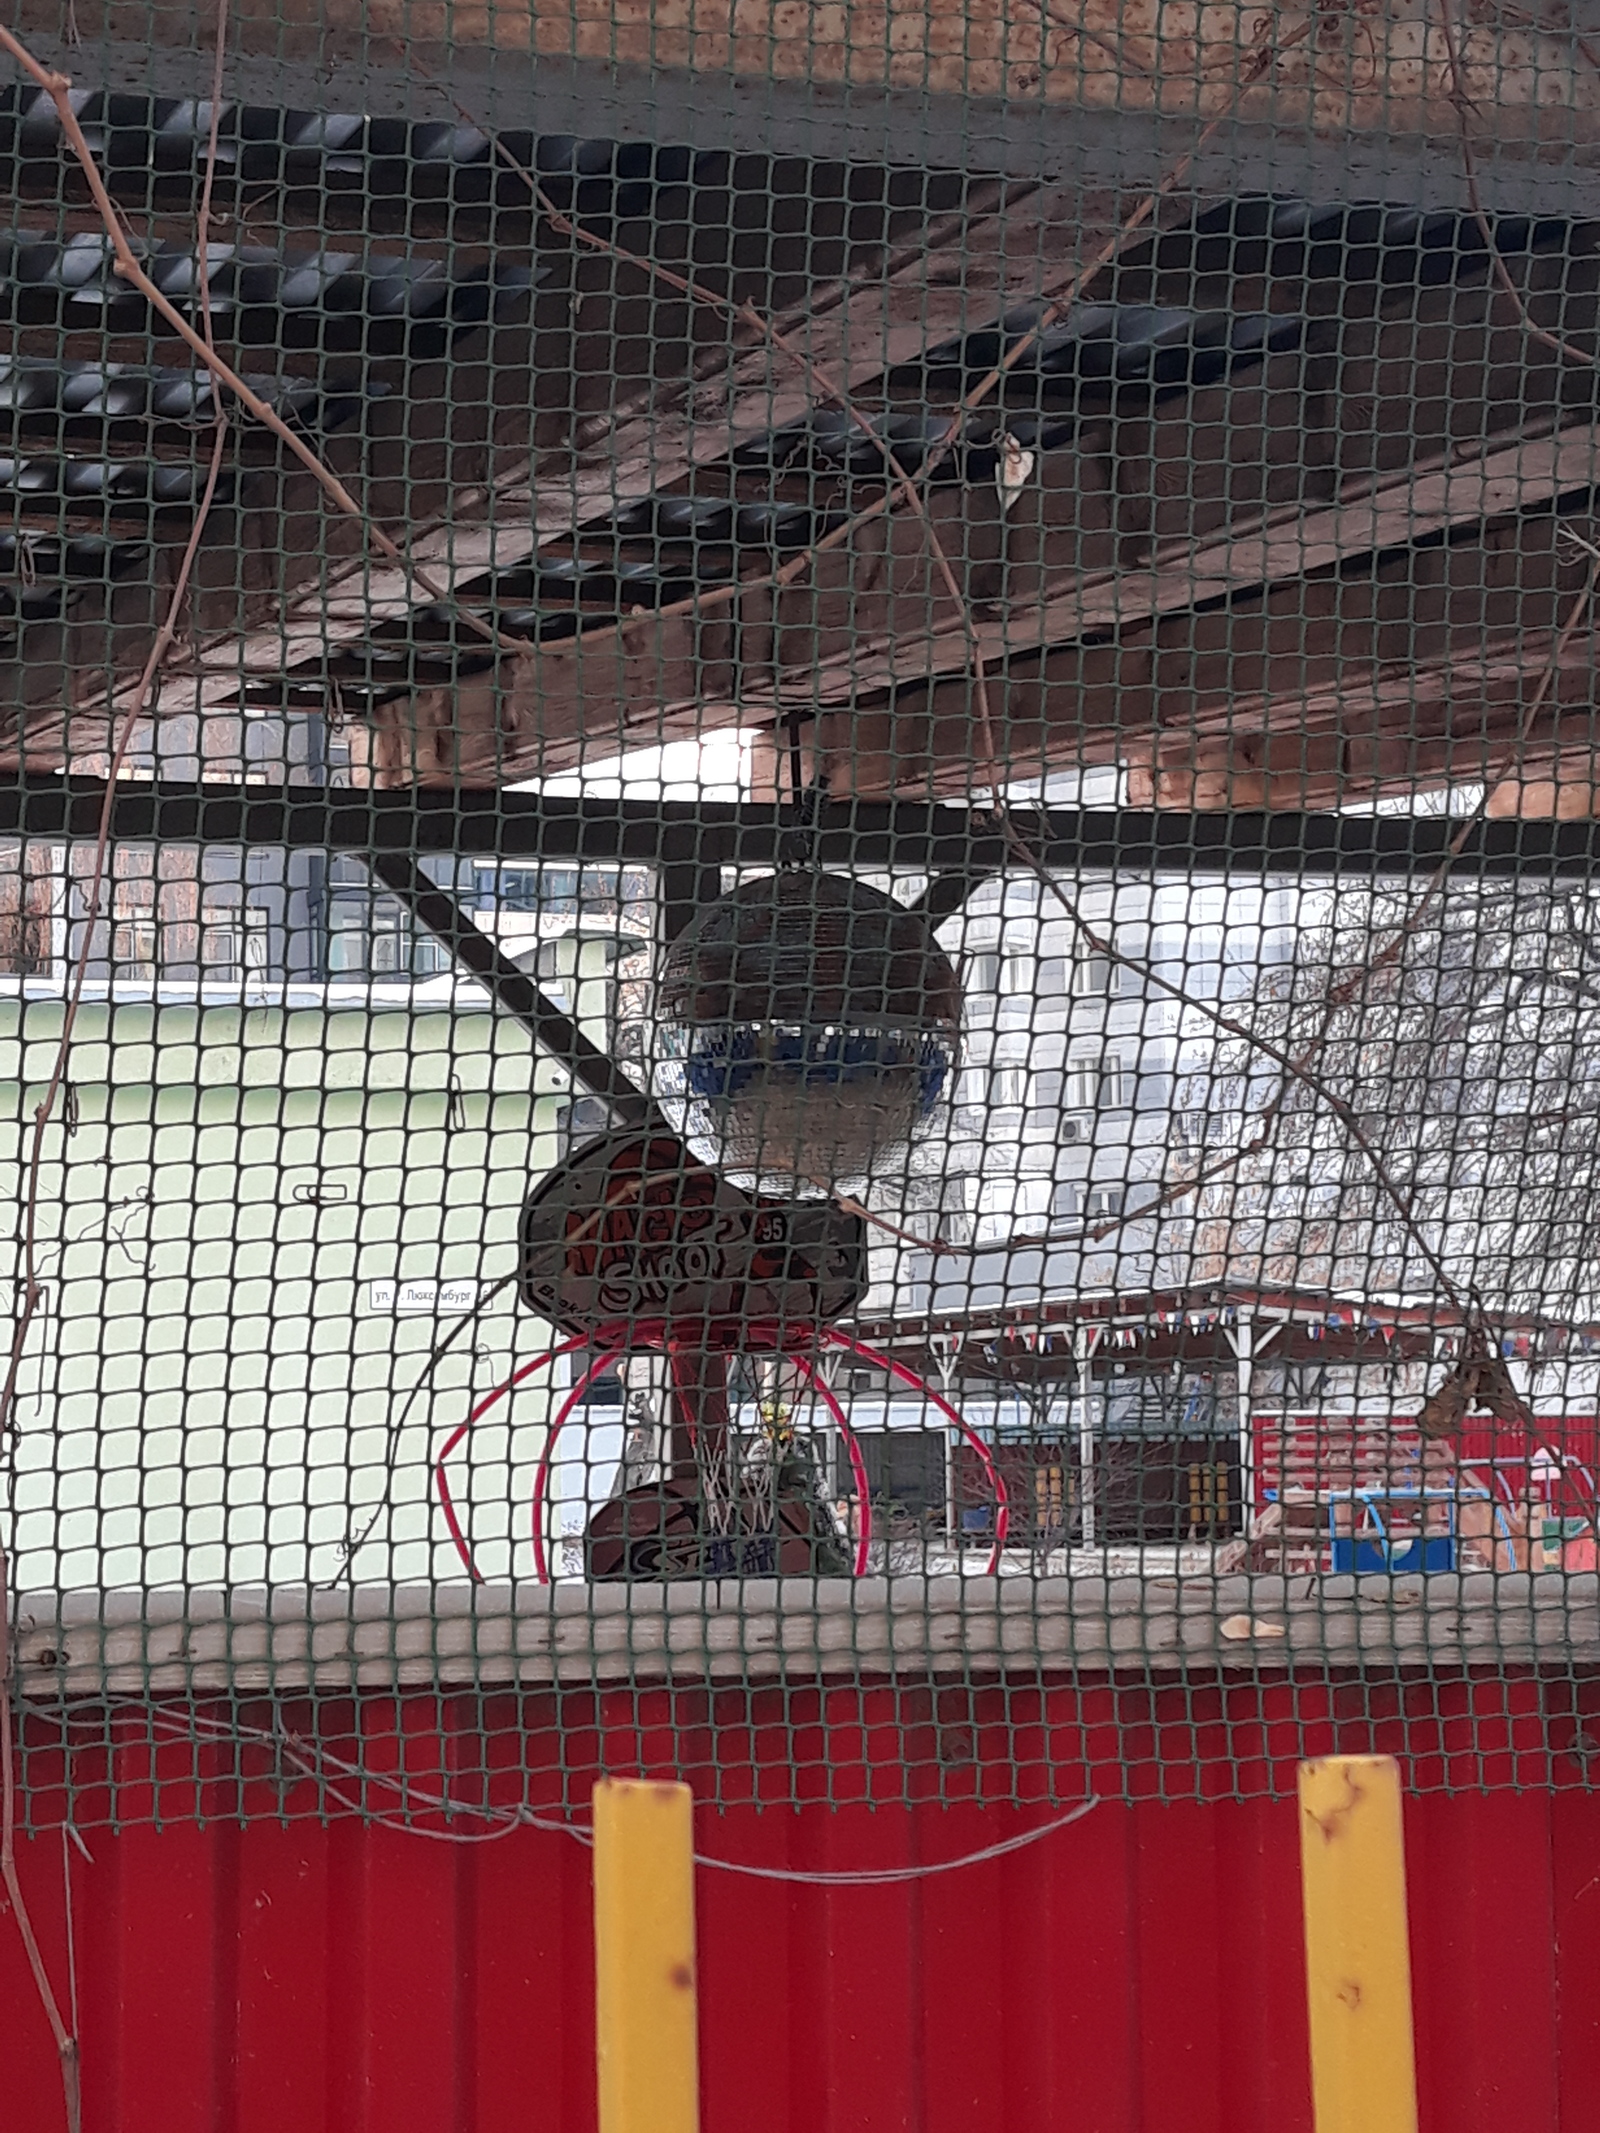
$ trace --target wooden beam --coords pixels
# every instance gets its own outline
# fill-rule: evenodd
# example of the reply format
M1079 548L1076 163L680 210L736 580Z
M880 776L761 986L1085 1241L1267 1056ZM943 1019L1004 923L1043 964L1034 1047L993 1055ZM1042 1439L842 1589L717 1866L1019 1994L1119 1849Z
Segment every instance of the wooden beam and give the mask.
M776 696L748 683L749 668L784 625L747 599L738 625L723 610L664 630L658 623L547 649L451 689L428 691L378 714L387 775L397 782L463 777L471 783L556 770L669 738L780 719L789 704L823 713L825 754L851 790L882 790L883 769L864 773L855 707L885 735L894 726L904 770L899 789L917 789L928 750L941 759L934 787L948 792L970 781L978 747L964 641L952 633L943 638L921 740L918 708L890 715L885 673L907 655L865 660L853 689L848 667L813 675L808 690L797 680ZM1371 552L1408 530L1418 538L1496 513L1544 504L1579 472L1596 479L1599 430L1587 423L1557 437L1509 447L1425 476L1417 488L1397 479L1331 510L1279 522L1139 574L1133 581L1109 571L1094 586L1009 630L980 624L981 638L998 663L1022 655L1024 664L989 685L1011 739L996 735L1001 759L1027 762L1109 760L1130 729L1155 722L1151 641L1138 627L1163 618L1180 626L1177 644L1191 657L1195 599L1256 590L1269 567L1285 574L1277 583L1299 621L1286 656L1302 663L1310 646L1304 606L1345 596L1336 578L1315 593L1290 574L1298 563L1321 569ZM1074 640L1121 622L1124 639L1113 645L1084 645ZM1043 670L1031 665L1049 630L1057 635ZM1332 664L1327 687L1337 693L1347 653ZM1239 634L1226 613L1215 624L1225 643ZM1535 519L1538 539L1551 536L1549 521ZM909 659L925 670L926 650L918 646ZM1526 629L1534 618L1517 613L1511 624ZM1019 735L1035 722L1040 731L1024 744ZM852 706L840 725L833 707ZM961 508L952 496L947 525Z
M1416 132L1436 143L1451 138L1457 123L1445 53L1427 0L1395 0L1361 17L1362 35L1304 37L1304 12L1280 0L1265 11L1266 47L1278 49L1270 74L1241 98L1236 88L1250 53L1257 18L1230 7L1167 9L1133 0L1054 0L1046 14L1024 0L983 0L958 14L931 4L889 12L875 0L626 0L574 10L570 0L533 0L518 10L414 0L402 10L347 0L281 0L280 6L243 15L235 37L241 55L343 62L354 51L375 68L449 55L587 61L612 73L647 72L667 99L699 81L712 98L730 76L771 91L795 83L824 107L848 94L880 105L887 91L918 107L932 100L931 122L959 131L964 110L996 99L1018 111L1049 105L1129 123L1149 114L1204 118L1234 106L1245 122L1341 138ZM1600 82L1585 61L1584 39L1538 22L1538 10L1517 8L1501 19L1465 21L1459 34L1470 110L1496 114L1495 131L1530 154L1591 143L1600 127ZM95 46L129 28L114 0L76 0L71 49ZM20 0L18 28L60 38L60 17L50 0ZM174 43L188 55L189 34L174 24ZM148 35L167 41L159 13Z
M1482 542L1392 555L1369 573L1282 584L1252 603L1197 615L1172 614L1112 644L1070 646L990 684L995 757L1007 779L1037 775L1054 763L1129 763L1140 804L1171 807L1336 806L1389 791L1495 773L1510 748L1529 761L1575 746L1574 712L1585 734L1597 691L1592 630L1580 631L1566 648L1541 717L1525 732L1527 714L1588 565L1581 550L1565 548L1555 519L1543 514L1497 526ZM814 724L814 769L834 796L977 796L987 788L969 680L956 676L923 694L822 714ZM1588 513L1574 527L1587 540L1599 530Z
M1219 198L1254 192L1301 198L1423 200L1440 209L1468 206L1444 50L1431 0L1364 0L1351 35L1304 37L1305 10L1166 9L1138 0L976 0L957 38L939 10L718 0L709 10L685 0L658 9L633 0L572 12L568 0L544 0L533 10L302 1L243 14L230 44L229 93L280 106L451 119L458 100L484 125L762 153L817 155L918 167L935 151L982 170L1077 169L1088 185L1115 184L1133 199L1189 153L1197 186ZM1597 213L1593 61L1600 40L1535 22L1559 11L1508 3L1503 12L1460 8L1467 92L1478 138L1477 188L1492 212ZM193 32L181 10L129 10L112 0L80 0L67 18L55 0L19 0L12 16L41 56L79 76L91 51L95 86L193 94ZM1278 41L1269 75L1230 113L1239 65L1263 25ZM1219 111L1231 122L1199 139Z
M587 422L587 441L572 454L545 453L535 476L524 470L506 485L460 498L448 523L420 533L407 552L447 591L484 600L488 574L524 565L544 544L561 543L630 503L679 483L697 467L725 460L740 443L800 418L819 397L800 369L747 325L729 324L727 364L664 389L658 385L615 410L624 419ZM1071 248L1061 248L1063 188L975 183L969 204L923 231L919 242L891 250L883 277L860 271L821 288L774 319L775 328L825 370L859 392L939 338L988 323L1015 297L1015 278L1045 265L1045 290L1062 285L1104 234L1101 220L1085 223L1077 191ZM229 676L275 676L407 619L418 603L417 587L407 573L386 566L343 573L343 589L322 604L310 596L289 605L280 624L255 629L242 643L220 644L200 665ZM648 277L624 263L617 271L649 287ZM1094 203L1101 218L1114 212L1111 200Z
M855 655L771 692L746 691L742 701L754 717L769 705L849 702L863 694L970 668L974 643L988 662L1070 644L1084 637L1333 568L1354 557L1415 544L1448 529L1520 514L1565 492L1592 489L1600 480L1600 426L1585 421L1543 438L1518 440L1421 471L1407 467L1391 480L1349 484L1341 501L1321 511L1283 510L1206 547L1173 544L1143 568L1103 570L1005 622L978 621L969 632L952 613L922 641L864 644Z

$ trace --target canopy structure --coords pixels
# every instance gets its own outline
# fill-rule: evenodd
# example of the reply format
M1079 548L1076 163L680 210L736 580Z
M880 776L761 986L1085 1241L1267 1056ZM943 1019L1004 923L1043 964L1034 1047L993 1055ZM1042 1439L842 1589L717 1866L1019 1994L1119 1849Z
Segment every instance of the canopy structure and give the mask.
M123 40L116 11L77 10L78 44L34 47L69 70L84 134L151 282L346 486L359 512L343 511L285 443L224 393L112 249L50 97L20 77L0 103L0 171L13 199L0 296L16 332L0 395L9 430L3 695L11 750L34 766L87 765L132 694L209 491L177 639L152 695L155 734L140 766L201 774L259 758L241 719L315 713L351 729L358 777L495 789L677 738L754 732L758 797L797 773L835 798L974 798L1015 779L1115 763L1137 807L1323 810L1476 779L1500 812L1588 814L1593 795L1591 630L1567 622L1592 566L1600 299L1600 68L1582 35L1515 22L1442 24L1419 4L1334 16L1001 0L950 41L956 18L843 10L480 15L395 18L239 19L213 146L208 54ZM203 276L196 208L212 169Z

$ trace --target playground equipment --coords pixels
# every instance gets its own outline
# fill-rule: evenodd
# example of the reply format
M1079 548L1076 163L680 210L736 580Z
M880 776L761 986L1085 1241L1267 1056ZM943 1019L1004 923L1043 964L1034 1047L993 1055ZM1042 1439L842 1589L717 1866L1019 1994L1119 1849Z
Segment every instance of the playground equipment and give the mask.
M1401 1576L1431 1571L1452 1571L1459 1567L1458 1512L1462 1502L1492 1503L1496 1536L1511 1550L1515 1539L1504 1505L1486 1489L1390 1486L1331 1491L1325 1498L1330 1550L1330 1568L1337 1573L1377 1573ZM1416 1506L1415 1518L1405 1533L1396 1533L1395 1506ZM1428 1529L1429 1506L1444 1511L1444 1530ZM1351 1526L1342 1530L1338 1513L1344 1504L1355 1508Z
M958 975L921 916L865 883L802 865L744 884L711 904L668 948L657 1002L654 1093L693 1155L745 1189L807 1198L860 1189L903 1164L910 1145L930 1128L959 1051L962 1000Z
M866 1257L863 1219L833 1202L757 1200L691 1157L668 1135L623 1134L594 1141L563 1163L530 1197L522 1217L520 1293L527 1307L569 1334L481 1399L450 1435L434 1463L436 1484L450 1535L470 1575L480 1576L450 1488L446 1462L473 1427L520 1383L568 1355L588 1356L551 1419L531 1491L531 1544L537 1577L550 1579L546 1524L551 1470L562 1436L591 1385L625 1355L654 1350L666 1357L672 1415L658 1477L592 1507L583 1533L584 1574L594 1579L865 1573L870 1557L872 1523L867 1471L846 1413L818 1366L828 1349L855 1354L921 1395L974 1449L995 1498L989 1571L997 1570L1010 1522L1006 1488L989 1448L949 1402L909 1368L843 1333L833 1323L865 1293ZM803 1457L776 1453L758 1479L736 1454L729 1417L729 1364L739 1354L785 1362L828 1410L850 1459L860 1515L853 1560L846 1558L838 1528Z

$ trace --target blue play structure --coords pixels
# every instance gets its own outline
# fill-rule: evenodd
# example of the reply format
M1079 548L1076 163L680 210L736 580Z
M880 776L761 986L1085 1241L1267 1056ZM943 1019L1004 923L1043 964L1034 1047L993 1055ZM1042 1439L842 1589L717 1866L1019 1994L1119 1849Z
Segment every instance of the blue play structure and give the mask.
M1512 1536L1504 1508L1487 1490L1384 1487L1335 1492L1326 1499L1332 1572L1402 1575L1455 1570L1458 1565L1457 1507L1464 1501L1494 1502L1496 1535L1510 1544ZM1398 1503L1416 1503L1420 1513L1427 1504L1438 1503L1448 1508L1449 1531L1441 1533L1409 1533L1397 1540L1391 1532L1392 1506ZM1346 1502L1360 1507L1352 1533L1338 1532L1337 1507Z

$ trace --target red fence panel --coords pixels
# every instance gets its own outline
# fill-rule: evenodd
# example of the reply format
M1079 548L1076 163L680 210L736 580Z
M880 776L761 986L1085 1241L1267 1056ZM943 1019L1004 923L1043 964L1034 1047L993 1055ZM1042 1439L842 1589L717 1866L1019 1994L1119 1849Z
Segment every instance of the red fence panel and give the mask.
M699 1880L705 2133L1154 2133L1310 2133L1294 1803L1280 1783L1273 1798L1111 1803L1009 1855L887 1888L791 1883L703 1869ZM570 1837L536 1827L460 1842L338 1818L98 1830L67 1849L89 2133L591 2133L594 2113L589 1857ZM1408 1832L1423 2133L1595 2133L1600 2109L1600 1798L1578 1789L1413 1794ZM701 1810L701 1852L792 1874L939 1863L1060 1818L1060 1806L998 1807L917 1805ZM0 1930L0 2002L6 2010L5 2125L37 2133L62 2123L55 2060L14 1930ZM24 1841L20 1863L55 1979L69 1991L62 1838L50 1832ZM755 1759L783 1752L777 1737L745 1742ZM860 1753L855 1733L828 1744L844 1757Z

